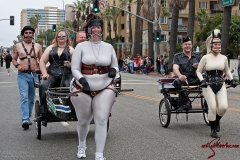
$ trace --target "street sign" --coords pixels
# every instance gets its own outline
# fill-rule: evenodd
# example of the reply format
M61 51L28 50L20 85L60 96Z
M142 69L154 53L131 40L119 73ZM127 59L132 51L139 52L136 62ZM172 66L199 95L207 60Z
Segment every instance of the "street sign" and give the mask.
M71 38L74 38L75 36L75 34L69 34L70 39Z
M107 6L107 0L100 0L99 3L99 8L101 9L105 9Z
M222 0L222 7L224 7L234 5L235 1L236 0Z

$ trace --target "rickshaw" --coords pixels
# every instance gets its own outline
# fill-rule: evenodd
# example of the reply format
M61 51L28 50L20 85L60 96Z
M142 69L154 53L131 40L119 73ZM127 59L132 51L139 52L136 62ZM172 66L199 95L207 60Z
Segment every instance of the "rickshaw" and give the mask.
M181 89L177 89L173 86L173 82L176 78L163 78L158 81L159 83L158 88L158 92L163 94L164 97L160 100L159 109L159 117L160 123L162 127L166 128L169 126L171 118L171 114L176 114L176 118L178 121L179 114L181 114L185 113L186 115L186 121L188 121L188 114L191 113L202 113L203 115L204 120L207 125L209 125L209 122L207 117L208 115L208 106L203 96L201 87L199 86L182 86ZM187 94L189 99L191 102L192 108L179 111L177 110L178 100L178 95L180 90L183 92L183 91Z
M36 135L37 139L41 139L41 127L42 125L46 127L47 127L47 123L56 122L60 122L77 121L77 118L75 110L72 103L71 102L70 97L73 96L79 96L76 94L71 94L70 91L70 87L56 87L52 88L48 88L48 89L45 93L46 100L45 98L42 103L44 103L45 119L41 121L38 117L40 116L40 107L41 105L39 100L35 100L35 117L34 119L36 131ZM40 87L40 83L38 82L34 82L34 78L33 80L35 88L39 88ZM109 119L108 118L107 128L107 132L109 129ZM93 118L90 124L95 124ZM110 113L109 117L112 115Z

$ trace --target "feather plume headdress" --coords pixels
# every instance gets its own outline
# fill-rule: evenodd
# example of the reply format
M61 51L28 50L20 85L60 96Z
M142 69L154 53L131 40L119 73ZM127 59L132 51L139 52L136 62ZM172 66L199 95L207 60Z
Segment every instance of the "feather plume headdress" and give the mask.
M211 34L206 40L206 43L207 53L210 53L211 51L211 46L213 42L213 38L214 40L216 38L221 40L221 34L219 29L214 29Z

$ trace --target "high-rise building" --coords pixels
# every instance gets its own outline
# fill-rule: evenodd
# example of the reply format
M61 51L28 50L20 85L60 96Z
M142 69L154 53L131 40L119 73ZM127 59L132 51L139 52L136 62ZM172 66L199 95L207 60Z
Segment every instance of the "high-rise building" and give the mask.
M20 31L24 26L29 25L30 25L30 23L29 21L31 17L33 17L38 14L39 15L41 16L41 19L39 20L38 31L35 32L38 34L42 31L50 29L52 29L52 25L55 24L57 24L61 22L64 22L65 16L65 11L62 9L58 9L58 7L44 7L44 9L34 9L30 8L24 9L21 11L21 20Z

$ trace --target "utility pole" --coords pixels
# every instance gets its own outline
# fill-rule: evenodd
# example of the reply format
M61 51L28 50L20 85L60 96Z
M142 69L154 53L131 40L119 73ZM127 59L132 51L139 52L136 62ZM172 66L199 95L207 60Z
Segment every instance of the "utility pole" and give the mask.
M157 47L158 49L156 39L154 39L154 69L156 69L157 68L156 63L156 61L155 63L158 54L158 50ZM155 0L154 9L155 7L154 20L154 30L157 30L157 4L156 0Z

